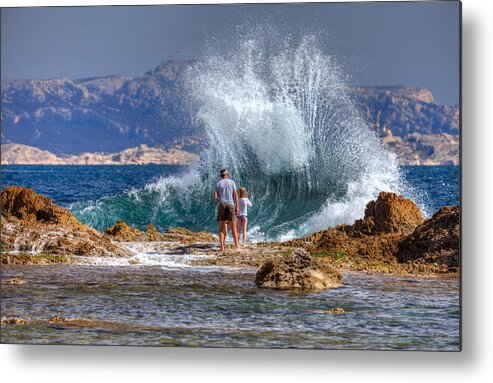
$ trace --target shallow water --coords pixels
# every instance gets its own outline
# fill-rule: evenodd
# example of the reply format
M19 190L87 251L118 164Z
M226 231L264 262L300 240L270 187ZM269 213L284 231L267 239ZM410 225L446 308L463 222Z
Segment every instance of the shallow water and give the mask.
M2 327L2 342L15 343L54 343L164 346L250 347L345 349L459 350L459 286L457 278L411 278L353 273L346 273L344 287L322 292L293 292L259 289L253 283L256 269L246 268L172 266L169 256L163 256L162 265L99 265L3 266L2 271L2 296L1 309L3 317L20 317L37 323L22 326L10 325ZM53 315L102 321L91 326L71 327L46 323ZM340 306L348 313L340 315L314 313L309 310L325 310ZM21 278L27 282L22 285L10 285L3 283L10 278Z

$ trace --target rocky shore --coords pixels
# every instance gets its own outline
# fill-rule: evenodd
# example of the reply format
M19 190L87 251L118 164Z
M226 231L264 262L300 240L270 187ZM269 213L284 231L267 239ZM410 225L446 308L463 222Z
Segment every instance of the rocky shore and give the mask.
M356 221L351 225L341 225L318 232L302 238L280 243L262 243L252 244L238 252L230 247L220 254L216 236L206 232L195 233L183 228L170 229L167 233L161 233L151 224L144 232L121 221L101 232L82 224L67 210L56 205L47 197L37 194L32 189L14 186L2 190L2 237L2 264L84 263L86 257L116 257L128 260L129 264L135 263L132 252L121 242L154 242L159 250L180 255L210 255L190 262L194 265L248 266L260 268L256 284L263 287L286 288L321 288L334 287L341 283L339 271L351 271L405 275L457 274L459 269L460 210L458 206L443 207L430 218L425 220L416 204L411 200L395 194L382 192L375 201L370 201L367 205L364 218Z

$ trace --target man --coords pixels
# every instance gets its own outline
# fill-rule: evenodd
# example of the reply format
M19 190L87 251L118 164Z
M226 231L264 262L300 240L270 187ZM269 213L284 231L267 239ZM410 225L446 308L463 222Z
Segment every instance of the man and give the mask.
M218 231L220 242L220 252L224 251L225 244L225 240L227 233L227 226L228 224L232 232L236 250L239 246L236 225L236 218L239 212L238 209L238 195L234 181L229 179L228 170L224 167L220 172L221 180L216 185L214 195L214 199L218 205L218 212L217 216L218 226Z

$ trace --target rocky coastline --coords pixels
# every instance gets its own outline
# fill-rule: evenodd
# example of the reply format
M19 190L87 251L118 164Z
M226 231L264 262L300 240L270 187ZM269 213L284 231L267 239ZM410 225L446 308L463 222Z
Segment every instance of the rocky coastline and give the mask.
M148 165L152 164L167 165L175 165L186 166L194 163L198 160L198 155L182 149L181 144L167 149L157 147L149 147L144 144L113 153L93 152L86 152L79 154L65 155L59 156L49 151L40 149L32 146L10 143L12 144L2 144L1 159L3 165Z
M257 267L264 278L257 277L257 285L261 287L314 289L335 287L341 283L340 273L348 271L422 276L441 275L458 275L460 263L460 210L458 206L443 207L428 219L423 219L421 212L412 200L391 193L381 192L376 201L370 201L367 205L364 218L356 221L351 225L341 225L286 242L274 242L250 244L247 248L237 251L228 246L225 252L220 254L216 236L206 232L196 233L183 228L170 229L167 233L161 233L151 224L144 232L121 221L101 232L82 224L67 210L55 204L47 197L37 194L31 189L11 185L2 191L1 242L2 247L1 260L3 264L21 264L82 263L92 257L116 257L128 261L129 265L137 262L131 258L134 254L122 244L130 242L152 242L162 250L182 255L193 254L210 256L190 261L191 265L212 266ZM330 282L322 276L318 272L326 273L332 278Z

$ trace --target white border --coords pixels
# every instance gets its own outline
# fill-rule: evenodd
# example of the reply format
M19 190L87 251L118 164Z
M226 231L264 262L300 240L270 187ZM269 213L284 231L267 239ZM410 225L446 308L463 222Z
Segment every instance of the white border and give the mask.
M492 337L493 315L492 285L493 253L488 238L492 236L492 174L491 147L493 143L492 102L493 35L492 2L483 0L463 0L463 239L463 352L456 353L329 351L154 348L51 346L22 346L0 345L1 379L6 382L55 382L59 381L80 382L149 382L153 381L244 382L328 382L332 381L393 382L487 382L493 377ZM0 6L81 5L126 5L139 3L135 1L44 1L0 0ZM139 4L161 4L173 2L147 0ZM199 1L181 1L180 3L204 3ZM228 1L214 1L221 4Z

